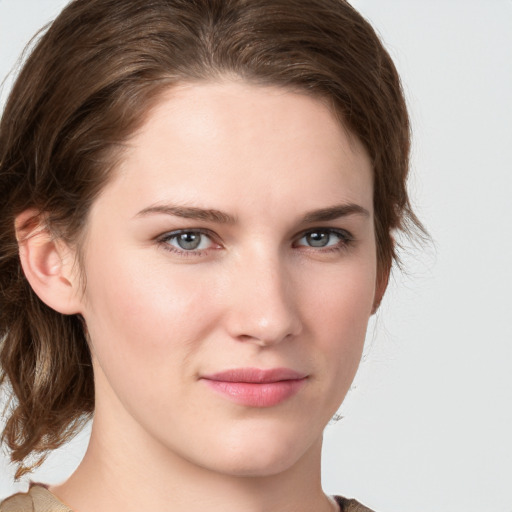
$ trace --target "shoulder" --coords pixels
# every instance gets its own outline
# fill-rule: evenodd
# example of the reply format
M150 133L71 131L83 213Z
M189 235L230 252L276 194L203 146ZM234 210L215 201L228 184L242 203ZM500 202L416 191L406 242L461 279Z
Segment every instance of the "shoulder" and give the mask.
M340 512L373 512L372 510L366 507L353 499L347 499L340 496L336 496L334 497L340 508Z
M40 485L33 485L27 493L18 493L6 499L0 503L0 512L72 512L70 509L60 502L44 487Z
M39 485L33 485L27 493L18 493L6 499L0 503L0 512L71 512L73 511L63 504L43 486ZM334 497L340 508L340 512L374 512L353 499L348 499L338 496Z
M0 512L33 512L34 510L33 500L29 493L18 493L6 499L0 503Z

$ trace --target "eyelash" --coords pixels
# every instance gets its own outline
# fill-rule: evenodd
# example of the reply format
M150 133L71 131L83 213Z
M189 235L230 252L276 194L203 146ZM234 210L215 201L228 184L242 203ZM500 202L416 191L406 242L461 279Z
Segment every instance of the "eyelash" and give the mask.
M301 246L308 250L317 252L319 251L323 253L336 252L340 252L348 249L351 244L355 241L353 236L348 231L334 228L313 228L315 229L310 229L300 234L297 240L301 240L309 235L316 234L326 234L330 236L334 235L339 238L339 242L333 245L320 247L306 246Z
M346 230L331 228L312 228L301 233L295 238L294 247L303 247L305 250L323 253L341 252L348 249L355 241L354 237ZM198 250L194 249L189 250L181 249L170 244L170 241L176 240L178 236L190 234L205 236L211 240L212 244L220 246L215 240L215 235L211 231L202 229L183 229L166 233L157 238L157 242L162 246L164 250L174 253L181 257L203 256L208 251L218 249L210 247ZM297 246L296 242L308 236L316 233L327 234L330 236L335 235L341 240L334 245L330 246L316 247L303 245Z
M192 250L180 249L171 245L170 241L181 235L191 234L204 236L208 237L215 245L215 237L213 233L207 230L201 229L182 229L166 233L157 239L158 243L163 247L163 249L172 253L176 254L181 257L203 256L205 252L212 250L212 248L197 250Z

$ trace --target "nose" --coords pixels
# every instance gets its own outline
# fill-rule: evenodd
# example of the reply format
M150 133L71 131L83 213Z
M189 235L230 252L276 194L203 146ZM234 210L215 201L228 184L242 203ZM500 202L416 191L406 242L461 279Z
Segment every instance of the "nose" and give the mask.
M250 342L263 347L277 344L284 340L293 338L301 332L302 326L299 304L299 294L284 263L276 256L262 255L239 262L230 274L230 284L229 288L230 304L227 314L227 329L232 337L241 341Z

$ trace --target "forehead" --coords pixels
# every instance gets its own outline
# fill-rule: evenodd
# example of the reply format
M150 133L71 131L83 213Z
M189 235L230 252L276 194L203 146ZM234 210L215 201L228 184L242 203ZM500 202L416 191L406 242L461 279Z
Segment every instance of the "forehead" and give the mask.
M370 160L361 143L352 136L326 105L318 99L279 87L253 85L242 82L227 82L187 84L166 91L149 113L143 125L130 140L113 183L106 188L117 189L124 198L134 196L138 204L170 200L186 202L222 201L227 207L240 208L239 199L257 204L262 209L274 208L277 203L295 202L299 197L303 207L312 209L344 200L362 202L367 209L372 210L372 172Z

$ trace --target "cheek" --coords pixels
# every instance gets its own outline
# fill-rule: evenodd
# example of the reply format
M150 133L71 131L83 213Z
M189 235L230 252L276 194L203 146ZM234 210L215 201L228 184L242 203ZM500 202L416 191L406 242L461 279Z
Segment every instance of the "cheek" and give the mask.
M316 293L308 309L309 324L314 332L312 337L315 341L317 348L317 353L322 359L322 364L329 369L333 385L341 385L341 389L348 388L358 367L364 344L368 322L372 311L375 293L375 266L372 258L368 258L368 261L338 269L330 275L325 275L320 287L316 287Z
M190 273L172 269L170 265L155 263L154 257L147 261L135 252L118 255L110 253L103 258L91 256L87 269L86 311L85 316L94 351L102 366L107 365L130 367L136 365L139 372L151 374L161 368L178 367L216 319L215 304L206 286L199 286L196 278Z

